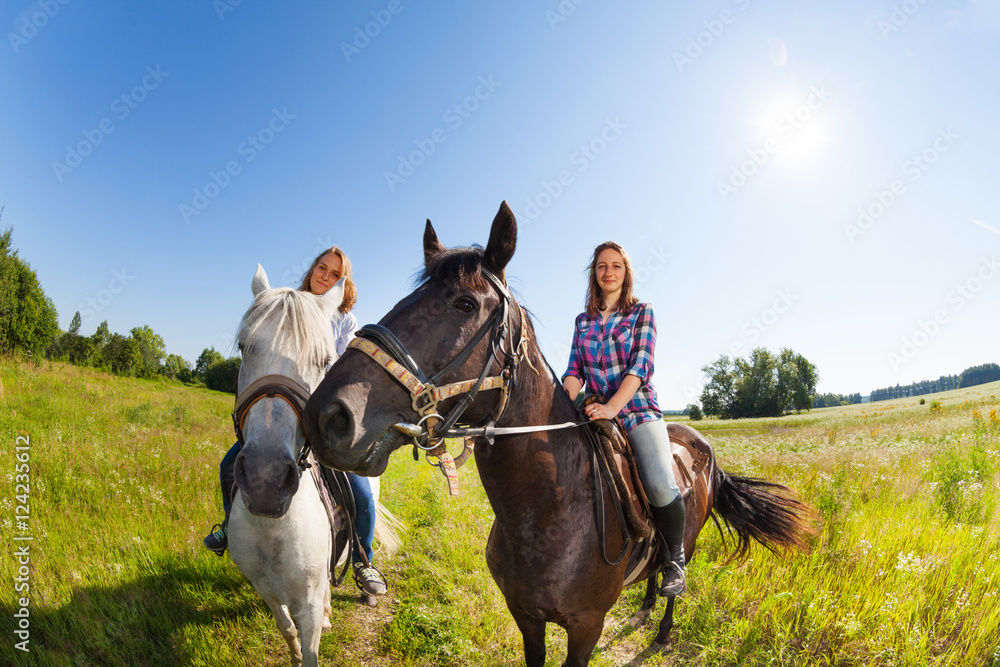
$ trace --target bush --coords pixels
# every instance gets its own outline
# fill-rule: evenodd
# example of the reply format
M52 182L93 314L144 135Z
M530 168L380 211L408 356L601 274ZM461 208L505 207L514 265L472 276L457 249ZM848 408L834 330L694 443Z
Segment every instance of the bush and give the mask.
M235 394L241 360L240 357L232 357L223 361L214 363L206 370L204 382L209 389Z
M703 414L700 407L696 404L690 404L687 408L689 419L692 421L699 421L703 419Z

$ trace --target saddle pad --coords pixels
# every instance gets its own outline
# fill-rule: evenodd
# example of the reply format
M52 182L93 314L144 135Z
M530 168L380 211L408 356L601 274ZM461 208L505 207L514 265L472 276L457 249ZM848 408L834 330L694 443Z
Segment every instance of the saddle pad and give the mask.
M668 434L670 438L674 463L675 480L684 498L691 493L695 479L703 472L711 459L711 450L706 448L703 443L690 437L690 433L674 423L667 423Z
M629 442L618 421L598 420L594 425L622 498L630 528L640 537L649 538L653 532L653 523L649 510L649 503L634 461L634 456ZM674 468L674 477L682 496L686 498L693 490L694 481L705 469L711 459L711 451L703 447L701 442L690 438L688 433L674 424L668 423L667 427L671 442Z

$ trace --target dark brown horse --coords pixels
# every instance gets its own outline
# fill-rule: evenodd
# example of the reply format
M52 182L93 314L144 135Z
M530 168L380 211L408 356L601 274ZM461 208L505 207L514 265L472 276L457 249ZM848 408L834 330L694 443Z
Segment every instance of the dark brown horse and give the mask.
M445 249L428 220L424 236L425 269L422 283L373 326L364 327L348 351L334 365L307 405L305 423L316 457L325 465L369 475L382 474L393 451L412 441L429 450L439 435L457 433L455 423L479 426L475 449L478 471L495 515L486 551L487 564L523 637L526 661L529 667L545 663L545 623L553 622L567 629L568 655L564 665L586 665L600 637L607 612L620 596L630 562L645 543L630 539L613 502L613 492L581 427L523 433L518 427L540 427L582 419L537 348L532 326L507 289L503 273L516 248L516 222L505 202L493 222L487 248ZM699 533L713 509L737 534L737 555L743 555L753 540L770 548L802 546L804 506L767 490L782 486L727 475L710 460L687 497L686 554L690 559ZM648 580L646 600L633 622L645 621L656 601L656 575L663 564L653 549L653 558L630 574L629 581ZM711 452L707 442L691 428L670 425L671 439L692 441ZM672 623L673 601L670 597L654 646L666 644Z

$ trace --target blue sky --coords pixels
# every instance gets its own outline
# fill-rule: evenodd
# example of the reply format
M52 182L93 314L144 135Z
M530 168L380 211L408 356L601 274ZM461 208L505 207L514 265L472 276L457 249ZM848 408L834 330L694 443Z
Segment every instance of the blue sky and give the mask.
M251 297L250 282L259 261L275 284L295 284L320 246L337 243L352 257L360 298L355 312L361 322L376 321L409 290L420 264L423 221L430 217L445 245L483 244L500 201L508 200L519 219L519 245L507 275L524 305L535 314L543 350L557 371L565 367L574 317L583 305L586 265L594 245L611 238L626 246L638 271L640 298L654 304L659 328L655 383L664 408L680 408L696 397L703 380L699 369L724 354L744 356L755 346L792 348L818 365L822 392L852 393L959 372L970 365L1000 361L1000 203L996 195L1000 89L1000 5L986 0L630 2L429 3L411 0L305 3L210 1L145 3L21 0L0 4L5 37L0 49L0 204L19 251L37 272L65 327L79 309L88 335L105 318L114 332L148 324L190 362L207 346L225 350Z

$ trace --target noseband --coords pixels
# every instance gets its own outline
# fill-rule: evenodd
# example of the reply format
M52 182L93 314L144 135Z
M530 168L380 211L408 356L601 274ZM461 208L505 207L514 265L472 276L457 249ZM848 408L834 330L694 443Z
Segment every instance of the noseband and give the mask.
M250 408L262 399L278 397L284 399L292 409L301 425L303 422L303 412L311 393L307 387L292 378L281 375L266 375L259 378L242 390L236 398L232 417L237 440L241 448L244 444L243 423ZM310 449L308 437L298 457L297 464L300 473L311 465L307 461Z
M412 439L414 446L436 455L443 450L442 441L444 437L461 437L468 434L468 429L453 428L481 390L501 390L500 400L493 416L488 421L490 426L502 417L509 397L511 385L516 383L518 363L525 358L527 341L523 313L521 321L520 341L516 349L507 350L507 340L510 327L510 306L512 298L508 289L496 275L481 266L481 272L500 297L498 304L467 345L440 370L428 377L393 333L382 325L370 324L361 328L348 346L366 354L381 366L410 393L413 409L419 417L418 424L396 424L395 429ZM489 355L478 379L442 384L442 379L466 361L476 347L489 334ZM444 417L438 413L438 403L458 396L462 397ZM494 363L503 357L503 367L499 375L489 376ZM462 462L468 455L467 449L461 456Z

